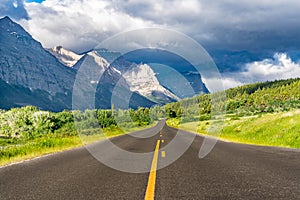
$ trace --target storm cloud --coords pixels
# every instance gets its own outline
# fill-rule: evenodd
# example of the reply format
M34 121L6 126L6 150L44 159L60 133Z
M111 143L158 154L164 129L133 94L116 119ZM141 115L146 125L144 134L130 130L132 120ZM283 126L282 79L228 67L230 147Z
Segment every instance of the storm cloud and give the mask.
M135 29L152 27L159 28L165 28L181 32L191 37L205 47L212 55L224 78L225 88L251 82L271 80L299 76L298 60L300 59L300 11L300 0L242 0L238 1L234 0L154 0L148 1L136 0L46 0L40 3L18 0L2 0L0 4L0 16L9 15L19 22L29 32L47 48L60 45L78 52L82 52L93 48L104 40L118 33ZM258 69L270 70L270 74L266 75ZM272 68L268 68L270 61L274 61ZM276 68L283 70L278 73L273 72Z
M300 2L296 0L252 0L254 1L244 0L239 1L231 0L214 0L216 1L204 0L199 1L195 0L188 1L170 0L161 1L161 0L143 2L134 0L123 1L119 0L114 5L119 9L136 17L149 20L155 23L182 31L195 38L200 42L210 47L237 50L245 49L250 50L258 50L262 49L280 50L299 47L300 43L298 36L300 33L300 14L299 10L300 6Z
M41 40L45 46L49 47L55 44L62 44L70 48L84 49L78 46L81 46L85 48L103 40L114 34L124 31L144 27L158 27L176 30L184 33L190 36L208 48L226 49L234 51L244 50L253 51L267 50L278 51L283 51L291 49L297 49L300 45L300 40L298 36L300 35L300 1L296 0L254 0L250 1L246 0L237 1L233 0L217 0L213 1L205 0L189 0L185 1L177 0L154 0L150 1L130 0L105 0L101 1L91 0L46 0L42 4L30 3L26 3L26 8L31 18L28 22L29 31L37 38ZM74 41L78 41L78 45L73 45ZM43 37L40 35L49 35Z

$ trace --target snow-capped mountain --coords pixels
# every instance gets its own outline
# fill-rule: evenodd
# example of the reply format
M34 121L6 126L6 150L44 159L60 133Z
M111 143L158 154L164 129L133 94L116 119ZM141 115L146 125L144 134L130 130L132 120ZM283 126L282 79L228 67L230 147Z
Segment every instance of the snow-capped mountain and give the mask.
M136 91L131 90L129 85L122 75L120 71L110 65L110 64L106 59L99 55L97 51L94 50L87 53L74 65L74 69L78 70L77 79L81 79L80 81L85 84L78 84L79 87L85 87L89 86L89 88L81 88L79 89L88 93L93 91L96 87L96 95L95 103L98 108L101 105L107 105L102 108L109 108L111 105L112 96L114 96L114 100L117 100L119 105L115 105L119 108L127 108L127 106L135 108L139 106L145 106L149 107L155 104L155 103L141 94ZM132 92L132 96L130 100L129 105L124 104L124 94L128 94ZM114 88L118 88L118 93L114 93Z
M57 46L50 49L47 49L50 53L56 57L61 63L69 67L73 67L83 56L84 55L79 55L74 52L71 51L66 49L61 46Z
M183 98L191 97L195 95L205 93L209 93L205 85L202 80L201 76L197 69L190 63L179 55L173 53L162 49L143 48L145 49L139 49L130 52L123 55L124 59L125 60L136 63L145 63L149 65L153 69L160 84L166 88L178 97L182 99Z
M81 59L74 65L74 69L79 69L82 64L86 68L84 69L90 71L86 73L90 76L90 82L99 84L97 79L104 73L106 75L102 77L102 82L117 82L124 87L145 97L154 102L162 104L170 102L179 100L179 98L161 85L156 77L156 75L149 65L145 64L137 64L127 61L123 58L118 58L120 53L107 51L107 50L102 49L100 50L93 50L89 52ZM101 56L105 54L105 58ZM119 59L115 62L114 61L117 58ZM109 63L108 59L113 63ZM93 65L95 67L89 67Z
M110 108L112 96L120 102L124 102L124 94L131 94L128 107L135 108L139 106L149 107L155 104L163 104L177 100L183 97L174 92L173 88L167 87L162 80L166 79L156 74L157 73L149 64L136 64L141 62L130 61L117 52L112 52L105 49L96 49L80 55L59 46L47 50L18 24L13 22L9 17L0 19L0 81L1 91L0 108L8 108L17 106L30 105L38 106L44 109L56 111L72 108L72 95L74 83L76 83L81 67L85 66L83 81L85 81L81 89L83 94L96 91L95 95L95 108ZM195 79L191 79L195 87L202 84L201 79L199 83L192 80L197 80L197 76ZM116 88L118 88L119 93L113 94ZM191 77L188 73L186 76Z
M88 52L87 55L93 57L95 63L100 67L100 71L103 73L107 68L108 70L109 65L108 61L103 58L95 51L90 51L92 52Z
M128 84L130 88L131 91L135 91L151 100L159 103L163 103L172 101L179 100L179 98L161 85L160 84L154 72L150 66L146 64L142 64L136 65L137 64L132 64L129 70L128 70L123 74L122 75Z
M8 109L12 107L28 105L34 105L46 110L59 111L65 109L72 109L72 94L77 72L76 67L68 67L64 65L54 56L42 47L42 45L37 41L19 25L7 17L0 19L0 83L1 91L0 108ZM112 92L116 84L121 77L120 72L112 68L108 68L108 62L94 52L90 52L79 59L78 64L83 62L92 66L88 68L93 72L90 84L85 85L81 88L83 93L88 92L90 88L97 84L92 82L97 74L103 73L101 87L97 87L96 94L96 108L110 108ZM129 107L136 108L139 106L145 106L150 107L155 103L135 92L132 96ZM122 91L127 91L129 87L125 84L120 86ZM71 54L74 59L78 59L77 55ZM59 51L63 54L70 54L65 51ZM122 96L119 97L122 101Z
M98 84L99 80L98 79L102 77L103 80L102 76L106 76L108 80L105 81L111 82L115 82L119 80L121 76L121 72L117 70L113 67L110 67L110 63L105 59L98 54L97 51L91 51L87 53L72 67L77 70L79 70L81 66L82 67L84 68L86 77L87 76L89 76L89 82L93 84Z

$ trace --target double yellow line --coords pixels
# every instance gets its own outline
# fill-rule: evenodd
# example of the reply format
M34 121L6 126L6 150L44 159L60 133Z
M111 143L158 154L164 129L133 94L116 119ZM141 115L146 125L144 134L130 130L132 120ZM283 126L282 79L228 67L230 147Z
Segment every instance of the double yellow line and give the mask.
M151 168L150 174L149 176L147 188L145 196L145 200L153 200L154 198L155 191L156 173L157 167L158 155L160 143L160 140L157 140L156 148L155 149L153 158Z
M148 183L145 196L145 200L154 200L155 191L156 173L157 169L158 157L159 152L160 142L164 143L164 140L162 140L158 139L156 145L152 162L151 169L149 176ZM166 155L165 151L162 151L161 154L162 157L164 158ZM162 132L160 132L160 138L162 138Z

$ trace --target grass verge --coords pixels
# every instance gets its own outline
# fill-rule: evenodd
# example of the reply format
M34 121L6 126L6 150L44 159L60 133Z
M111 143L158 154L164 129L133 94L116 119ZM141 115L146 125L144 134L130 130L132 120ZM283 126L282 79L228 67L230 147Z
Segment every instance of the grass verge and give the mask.
M271 146L275 146L293 148L300 148L300 110L297 110L289 112L259 115L251 117L234 118L226 119L219 138L225 140L241 143L260 145ZM167 123L171 126L189 131L196 132L205 135L211 135L206 132L207 128L211 125L211 121L206 121L185 123L181 124L178 119L170 119Z
M59 152L70 149L78 147L95 142L102 139L113 137L125 134L131 132L148 128L155 125L155 122L151 125L142 127L136 127L124 129L112 128L105 128L101 133L99 129L99 134L69 136L65 134L48 134L42 137L38 138L28 141L22 143L15 140L0 138L0 166L3 166L33 158L44 155ZM91 132L96 130L87 130Z

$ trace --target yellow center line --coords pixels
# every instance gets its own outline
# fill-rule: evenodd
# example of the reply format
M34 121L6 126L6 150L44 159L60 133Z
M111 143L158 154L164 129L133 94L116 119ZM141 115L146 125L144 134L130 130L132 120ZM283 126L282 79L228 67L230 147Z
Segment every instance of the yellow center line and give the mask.
M164 159L165 158L166 154L164 150L163 152L162 150L161 155Z
M152 162L151 169L149 176L147 188L145 196L145 200L154 200L155 187L156 177L156 173L158 157L159 148L160 144L160 140L157 140L156 148L155 149L153 158Z

